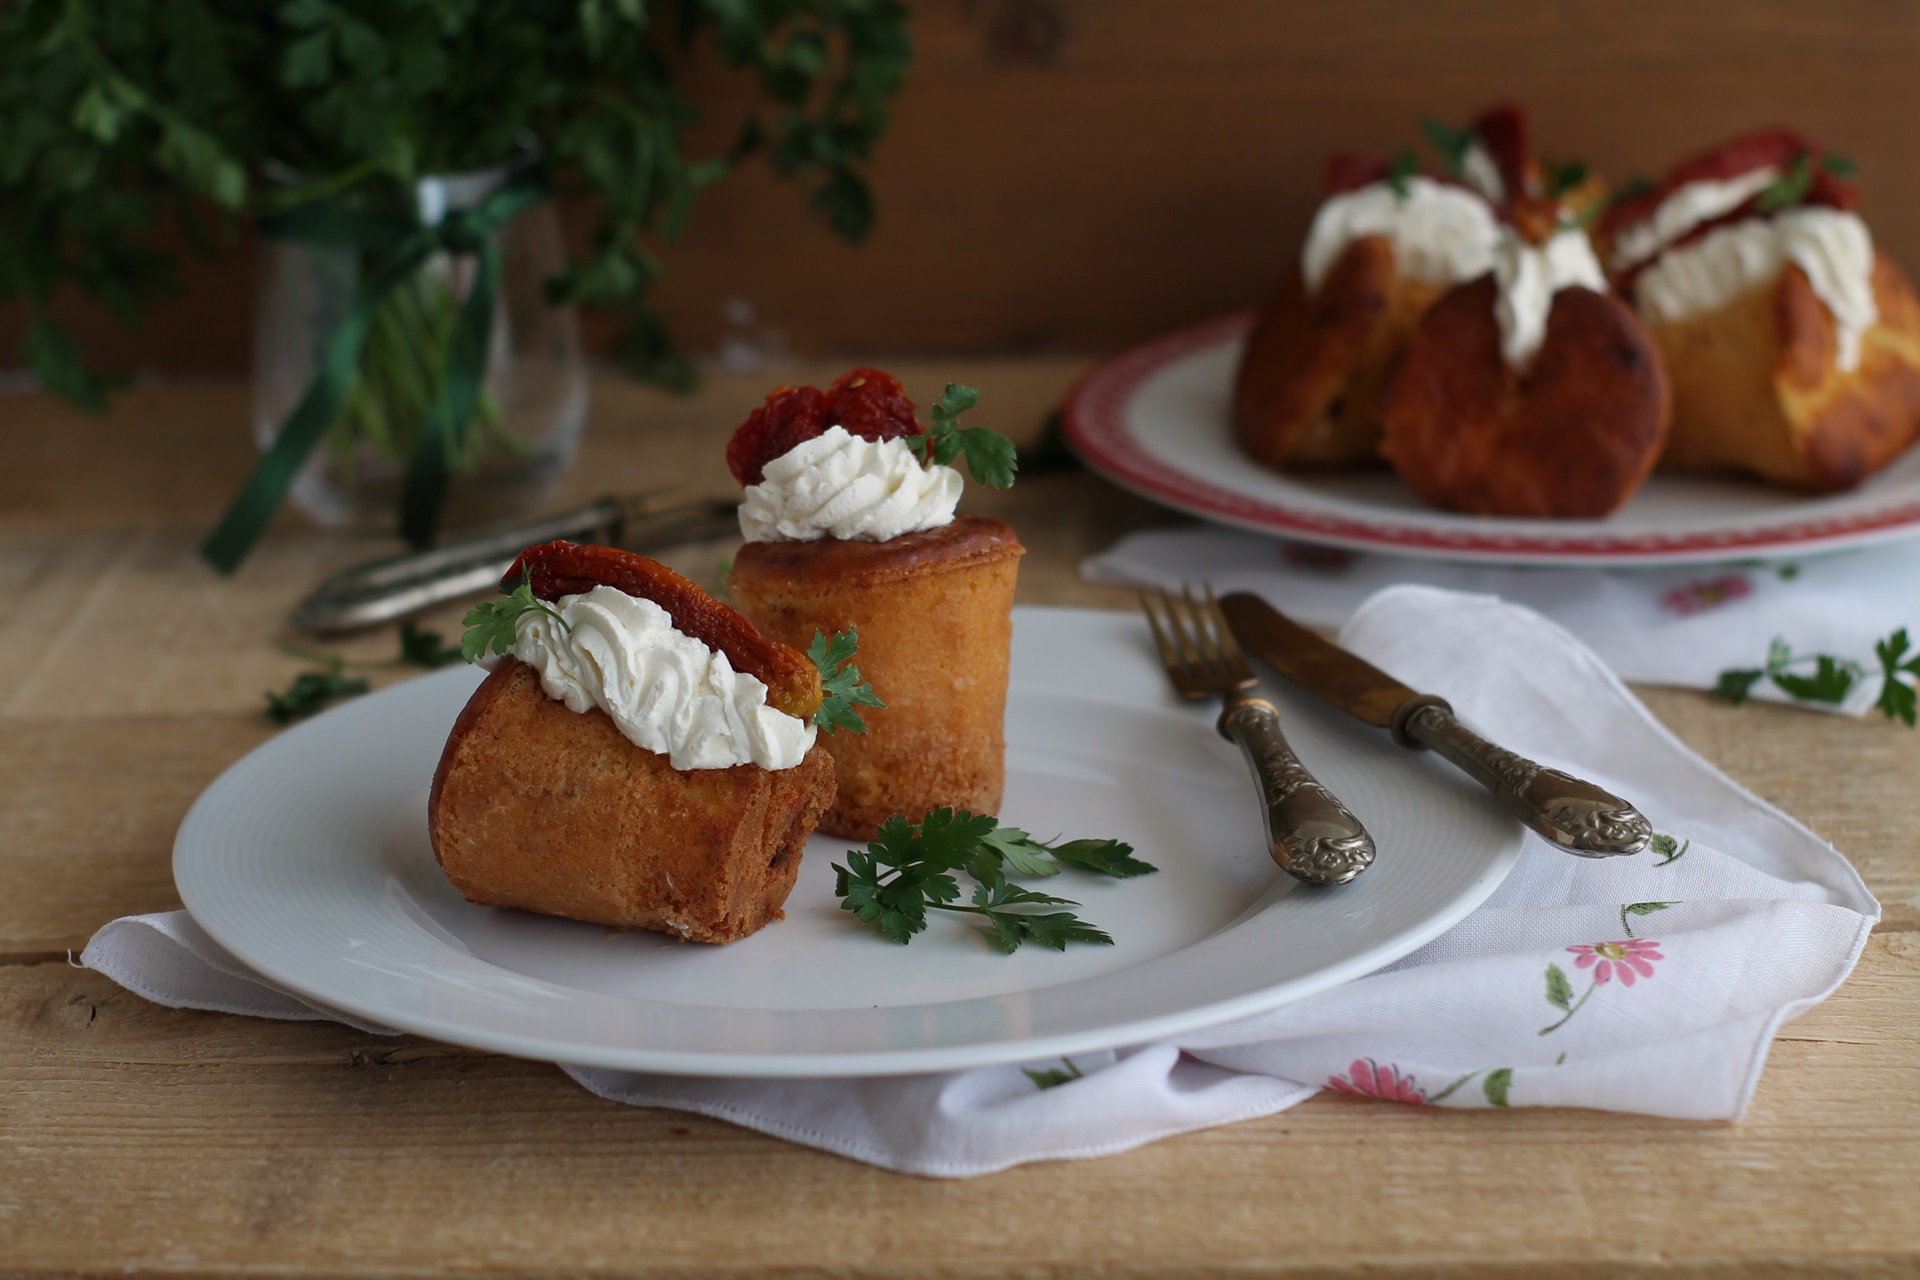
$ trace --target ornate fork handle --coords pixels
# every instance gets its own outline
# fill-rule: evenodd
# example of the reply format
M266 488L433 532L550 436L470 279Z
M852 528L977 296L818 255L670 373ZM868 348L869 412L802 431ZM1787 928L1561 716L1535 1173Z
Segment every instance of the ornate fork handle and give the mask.
M1221 734L1239 745L1261 789L1265 830L1272 858L1284 870L1300 880L1319 885L1345 884L1374 861L1375 845L1363 826L1339 800L1308 773L1284 738L1275 706L1265 699L1241 694L1229 696L1217 724Z
M1630 804L1597 786L1494 745L1466 728L1438 699L1418 705L1396 728L1396 733L1432 749L1490 789L1529 829L1580 856L1603 857L1636 854L1647 846L1653 833L1649 821Z

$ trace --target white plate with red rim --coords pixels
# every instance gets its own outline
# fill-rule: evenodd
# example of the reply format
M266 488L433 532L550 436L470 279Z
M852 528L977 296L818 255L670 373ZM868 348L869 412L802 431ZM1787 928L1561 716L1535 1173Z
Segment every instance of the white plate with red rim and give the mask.
M1749 480L1693 477L1656 472L1625 507L1604 520L1545 520L1470 516L1428 508L1390 470L1280 474L1254 463L1235 447L1230 429L1231 383L1253 314L1249 311L1186 328L1132 348L1088 374L1066 403L1065 430L1074 449L1095 472L1154 501L1217 522L1313 543L1404 555L1486 563L1615 566L1670 564L1809 554L1920 534L1920 449L1911 450L1854 491L1812 497Z
M470 668L427 675L336 708L262 745L215 781L187 814L175 844L175 881L194 920L245 964L302 996L373 1022L462 1045L571 1064L686 1075L800 1077L906 1074L1033 1060L1143 1042L1266 1010L1383 967L1440 934L1487 898L1513 867L1524 832L1486 793L1459 774L1285 687L1271 690L1305 759L1373 829L1379 861L1353 884L1326 891L1295 885L1264 854L1252 785L1235 749L1212 730L1212 709L1181 703L1169 692L1141 620L1121 613L1016 609L1004 822L1043 837L1123 837L1159 872L1123 882L1070 871L1044 883L1115 937L1115 945L996 952L962 917L943 917L905 948L858 924L833 895L834 870L850 842L814 836L783 920L725 948L468 904L441 875L427 840L424 798L447 732L480 676Z

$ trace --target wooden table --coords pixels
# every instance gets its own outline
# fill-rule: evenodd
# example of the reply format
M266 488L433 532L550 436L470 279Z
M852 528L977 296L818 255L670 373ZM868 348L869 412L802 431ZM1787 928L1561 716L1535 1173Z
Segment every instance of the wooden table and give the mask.
M1663 1274L1917 1273L1920 1258L1920 733L1769 707L1729 708L1692 692L1645 690L1653 709L1693 746L1847 851L1885 905L1885 918L1848 985L1781 1034L1748 1118L1734 1126L1571 1111L1435 1112L1321 1095L1290 1111L1091 1162L1044 1164L955 1184L895 1175L698 1117L601 1102L546 1065L323 1026L160 1009L67 962L97 926L118 915L177 907L168 861L175 828L198 791L272 733L260 697L305 667L278 628L294 600L324 572L385 548L284 521L234 580L222 581L198 564L192 549L250 463L245 386L215 383L136 390L100 421L33 395L0 398L0 581L11 604L0 619L0 1179L0 1274L179 1274L790 1275ZM669 399L610 378L599 382L587 447L563 500L677 480L726 493L719 441L767 385L821 370L715 376L695 399ZM1029 475L1008 495L972 493L971 506L1015 520L1028 546L1023 601L1127 607L1126 596L1078 583L1074 564L1125 530L1171 518L1081 472ZM1058 360L901 367L922 402L949 376L987 388L986 414L1029 437L1079 368ZM356 658L390 655L389 630L333 649ZM681 567L708 573L723 547L688 549Z

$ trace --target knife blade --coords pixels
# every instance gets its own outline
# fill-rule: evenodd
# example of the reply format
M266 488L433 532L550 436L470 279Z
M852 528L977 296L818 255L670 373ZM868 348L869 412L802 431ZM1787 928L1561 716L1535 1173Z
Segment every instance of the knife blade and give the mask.
M1633 805L1599 787L1495 745L1461 724L1444 698L1418 692L1280 613L1259 596L1238 591L1220 598L1220 607L1240 644L1301 687L1368 724L1387 729L1398 744L1411 749L1429 748L1489 789L1532 831L1566 851L1593 858L1640 853L1653 837L1650 823Z
M450 600L490 590L523 548L558 539L597 541L640 549L663 547L738 531L736 502L694 498L668 491L602 499L584 507L501 531L420 551L405 553L352 567L328 578L297 607L289 622L294 629L314 633L340 632L404 618Z

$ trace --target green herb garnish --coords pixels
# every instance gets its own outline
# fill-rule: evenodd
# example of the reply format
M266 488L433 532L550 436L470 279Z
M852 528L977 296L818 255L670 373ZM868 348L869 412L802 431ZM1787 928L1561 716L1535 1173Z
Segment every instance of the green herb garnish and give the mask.
M923 464L948 465L964 454L969 471L975 480L994 488L1005 489L1012 485L1019 464L1015 447L1005 436L986 428L966 428L958 425L959 417L977 404L981 394L977 389L950 382L930 411L934 424L928 431L904 437Z
M860 669L851 662L857 654L858 635L855 628L851 627L829 639L818 629L806 652L821 674L824 699L812 719L812 723L831 734L843 728L856 733L864 733L868 730L856 707L867 706L884 709L885 704L861 678Z
M399 631L400 652L398 661L402 664L436 669L464 661L463 647L446 644L440 633L421 629L413 620L401 623Z
M1398 199L1405 200L1411 195L1410 179L1417 174L1418 163L1415 154L1411 148L1404 148L1395 154L1390 162L1386 180Z
M1131 857L1132 848L1119 840L1079 840L1052 846L1034 840L1021 830L1000 827L994 817L940 807L928 813L918 825L898 815L888 819L865 851L849 851L847 865L834 864L837 891L842 907L902 945L925 929L928 909L980 915L988 926L986 935L990 943L1009 954L1027 940L1062 951L1069 942L1111 945L1111 936L1067 911L1035 912L1028 908L1080 905L1073 901L1023 888L1007 881L1007 868L1028 875L1056 875L1061 868L1043 861L1044 854L1075 867L1121 878L1152 872L1156 868ZM963 904L956 872L963 872L977 882L969 902Z
M472 663L482 659L490 652L507 657L516 641L518 619L528 611L542 612L553 618L570 634L571 627L559 613L533 596L530 572L526 572L516 587L499 586L503 599L476 604L463 619L464 631L460 652L465 661Z
M1883 683L1875 706L1889 719L1900 721L1912 728L1916 725L1916 691L1914 681L1920 680L1920 651L1909 657L1909 637L1905 628L1900 628L1885 640L1876 642L1875 651L1882 668Z
M1748 700L1755 685L1764 679L1797 700L1829 704L1841 704L1866 672L1861 663L1827 654L1793 655L1785 642L1776 638L1769 647L1766 665L1762 668L1721 671L1714 692L1736 705ZM1881 685L1875 706L1887 718L1912 726L1916 724L1916 681L1920 681L1920 651L1914 651L1905 627L1874 643L1881 670Z
M1589 174L1588 166L1580 162L1570 162L1563 164L1548 164L1544 166L1546 190L1549 196L1558 199L1586 184Z
M284 692L266 691L267 714L276 724L284 725L313 714L338 699L365 693L370 686L366 677L350 677L343 674L345 660L333 657L325 671L299 673Z
M1453 126L1432 118L1421 120L1420 128L1441 159L1445 170L1453 179L1466 180L1466 157L1476 138L1468 128Z
M1803 202L1811 187L1813 172L1806 153L1801 153L1784 172L1760 192L1755 206L1762 212L1773 212L1797 206Z
M1859 171L1856 163L1848 157L1830 153L1822 160L1822 166L1826 172L1836 177L1848 179L1856 177Z

